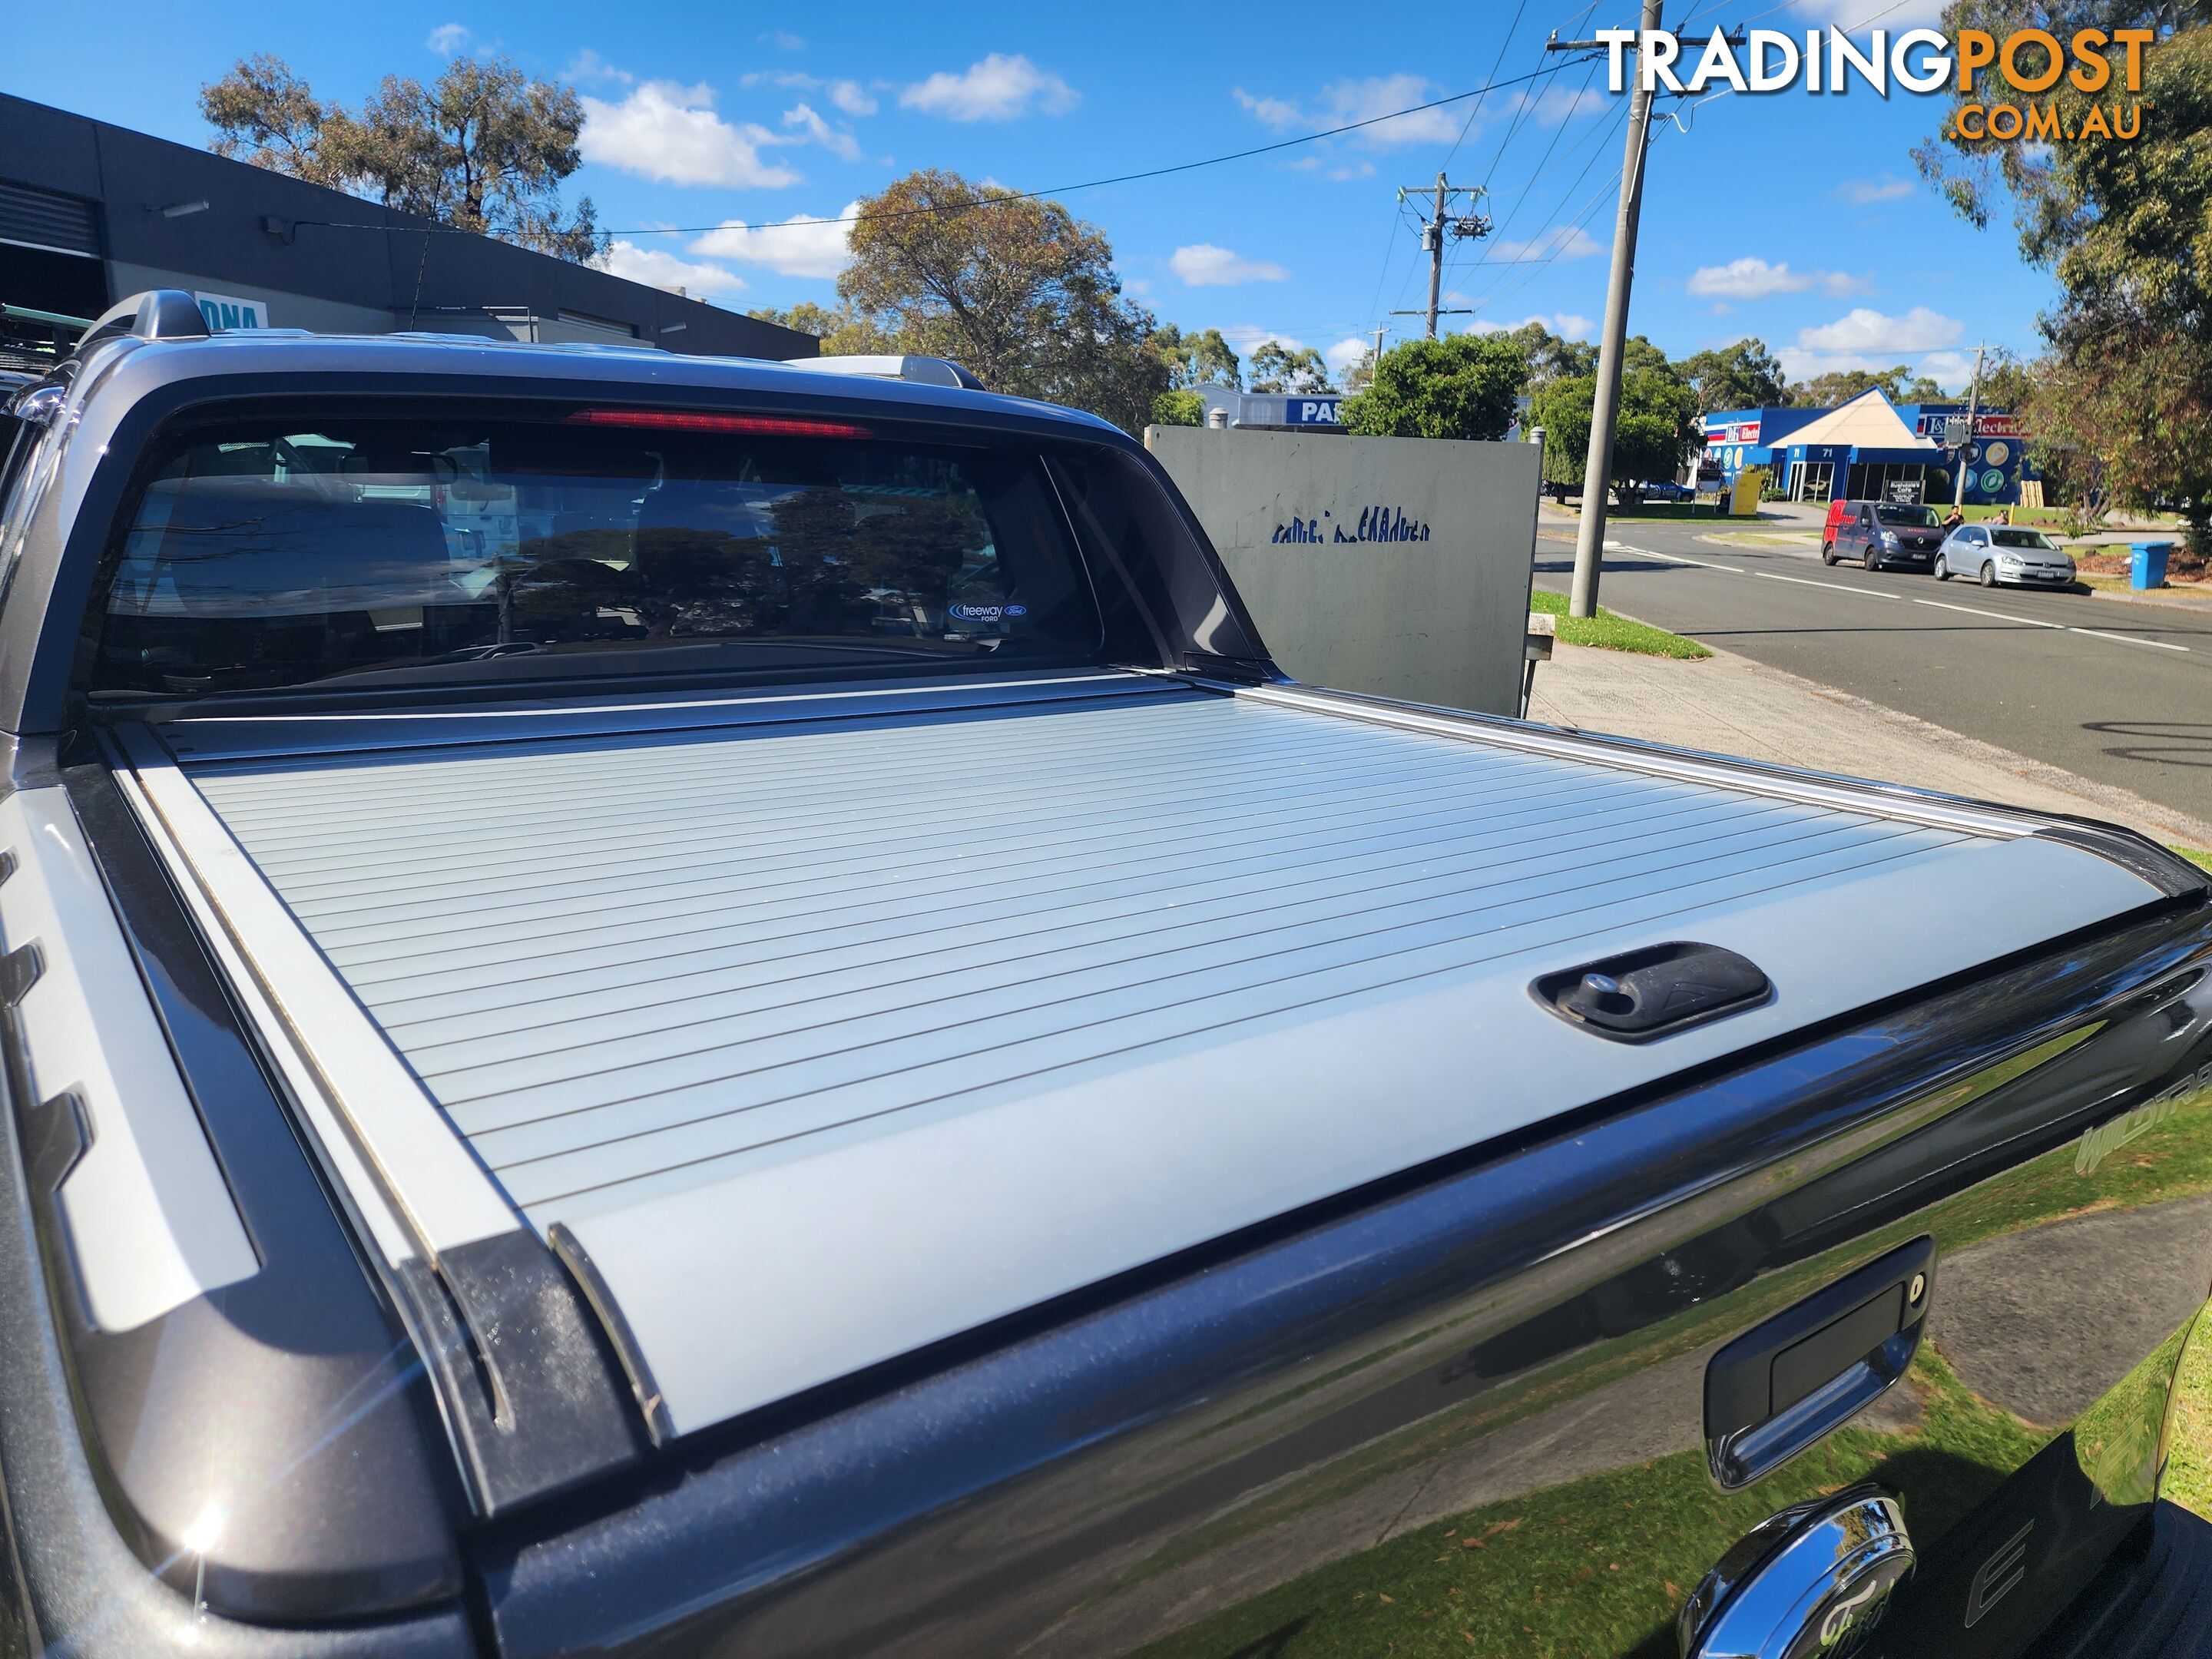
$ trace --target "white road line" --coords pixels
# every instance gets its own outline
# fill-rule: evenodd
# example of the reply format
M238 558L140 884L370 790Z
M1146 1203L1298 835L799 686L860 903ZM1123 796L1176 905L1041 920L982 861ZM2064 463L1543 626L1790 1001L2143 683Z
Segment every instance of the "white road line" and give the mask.
M1674 563L1721 570L1734 574L1748 574L1742 568L1705 560L1695 559L1632 546L1624 544L1607 542L1605 550L1630 553Z
M2021 625L2067 631L2065 625L1988 611L1978 608L1916 597L1913 602L1919 605L1987 617Z
M2104 632L2100 630L2069 627L2068 631L2099 638L2184 653L2191 652L2190 647L2174 643Z
M1627 553L1677 564L1712 569L1808 586L1850 596L1892 602L1905 597L1846 585L1838 580L1799 578L1763 570L1751 570L1607 540L1604 544L1605 551ZM2109 641L2189 653L2191 647L2051 622L1917 597L1915 604L1982 617L2015 625L2069 632Z
M2191 648L2181 645L2034 619L1924 599L1915 599L1914 603L1996 619L2014 624L2069 632L2106 640L2189 653Z
M1767 579L1807 586L1856 597L1895 602L1899 596L1844 585L1841 582L1788 576L1765 571L1755 571L1751 574Z

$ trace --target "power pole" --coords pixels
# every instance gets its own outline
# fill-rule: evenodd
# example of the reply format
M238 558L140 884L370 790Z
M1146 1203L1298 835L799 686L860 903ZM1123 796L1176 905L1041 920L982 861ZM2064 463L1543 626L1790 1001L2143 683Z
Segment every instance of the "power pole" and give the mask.
M1435 339L1439 314L1469 314L1470 307L1443 308L1440 307L1444 244L1447 235L1463 240L1487 236L1492 226L1490 218L1474 210L1474 203L1487 193L1480 187L1450 185L1445 173L1440 171L1432 186L1402 186L1397 194L1401 202L1433 189L1433 210L1422 222L1422 246L1429 254L1431 264L1426 307L1421 312L1394 311L1391 315L1425 315L1427 338ZM1468 198L1468 212L1455 215L1449 212L1452 198L1462 196Z
M1579 618L1595 616L1607 519L1607 503L1620 400L1623 356L1643 191L1651 93L1645 88L1639 52L1628 118L1620 199L1613 246L1605 320L1601 343L1569 613ZM1662 0L1644 0L1641 28L1656 32L1661 24Z
M1978 391L1986 344L1978 344L1975 368L1971 387L1965 438L1959 448L1954 463L1954 507L1962 508L1969 465L1967 455L1975 436L1978 409Z
M1382 355L1383 340L1388 330L1388 322L1376 325L1368 331L1373 337L1370 354L1364 363L1347 368L1343 377L1344 390L1348 396L1356 390L1352 384L1352 376L1364 372L1366 376L1365 386L1371 386Z
M1431 265L1427 294L1425 337L1431 340L1436 337L1443 258L1443 221L1448 186L1445 172L1440 170L1436 182L1433 213L1424 228L1424 243L1430 254Z

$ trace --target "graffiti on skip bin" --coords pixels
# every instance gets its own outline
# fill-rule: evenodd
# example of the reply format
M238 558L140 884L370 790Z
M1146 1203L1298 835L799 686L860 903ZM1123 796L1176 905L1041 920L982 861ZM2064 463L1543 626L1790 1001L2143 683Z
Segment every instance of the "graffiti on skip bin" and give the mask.
M1318 543L1425 542L1431 538L1431 526L1399 508L1373 506L1361 510L1354 526L1348 532L1344 523L1334 521L1332 512L1325 511L1316 519L1296 518L1275 526L1270 543Z

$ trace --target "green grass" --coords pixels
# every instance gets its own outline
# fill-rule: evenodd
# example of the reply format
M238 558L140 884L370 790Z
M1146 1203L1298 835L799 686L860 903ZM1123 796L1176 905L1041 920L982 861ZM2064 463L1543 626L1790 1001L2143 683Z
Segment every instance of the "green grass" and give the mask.
M2172 1414L2168 1425L2168 1462L2160 1485L2160 1494L2203 1518L2212 1521L2212 1322L2200 1319L2184 1350L2175 1381Z
M1567 616L1567 596L1538 588L1531 592L1530 611L1558 618L1556 638L1571 644L1683 659L1698 659L1711 657L1713 652L1695 641L1600 609L1595 617L1578 618Z
M2009 514L2009 522L2016 525L2041 526L2061 526L2069 523L2073 515L2069 508L2047 507L2039 508L2021 506L1968 505L1960 509L1967 522L1984 521L1994 518L2001 513ZM1936 501L1929 503L1944 511L1948 511L1948 502Z
M1785 1503L1868 1478L1886 1459L1910 1450L1942 1475L1916 1486L1915 1529L1934 1534L1963 1514L2051 1437L1973 1396L1931 1346L1923 1344L1909 1382L1922 1402L1921 1422L1901 1434L1844 1427L1777 1476L1737 1493L1719 1493L1707 1476L1701 1451L1688 1450L1549 1488L1410 1532L1220 1612L1142 1650L1143 1659L1363 1659L1373 1654L1584 1656L1595 1653L1674 1654L1672 1620L1686 1592L1729 1544Z
M2174 845L2171 849L2184 858L2212 871L2212 852Z

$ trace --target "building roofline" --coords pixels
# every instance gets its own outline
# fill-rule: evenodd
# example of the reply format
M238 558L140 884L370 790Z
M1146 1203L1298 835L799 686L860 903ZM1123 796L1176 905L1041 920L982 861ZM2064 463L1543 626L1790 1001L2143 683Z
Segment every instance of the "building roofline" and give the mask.
M305 276L317 266L389 267L388 292L371 307L404 316L418 286L425 313L508 305L527 307L556 289L575 292L579 314L592 312L591 290L651 319L642 337L681 353L684 333L728 335L733 328L793 358L817 354L816 336L490 237L462 232L412 214L172 140L9 94L0 92L0 174L14 183L98 204L109 220L106 259L145 264L137 245L145 241L164 203L209 197L228 222L218 238L209 234L216 213L161 222L161 236L180 247L217 249L208 267L179 264L213 285L226 281L321 298L314 287L245 273L248 265L292 265ZM176 193L148 202L146 193L173 187ZM336 246L315 246L314 238L337 239ZM331 294L337 303L368 303Z

